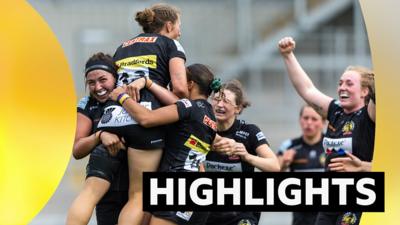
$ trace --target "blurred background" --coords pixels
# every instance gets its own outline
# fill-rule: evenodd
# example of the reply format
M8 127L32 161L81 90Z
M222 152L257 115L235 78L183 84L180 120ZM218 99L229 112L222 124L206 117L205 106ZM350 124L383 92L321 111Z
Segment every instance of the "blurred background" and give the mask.
M252 106L244 111L240 117L251 123L257 124L264 132L273 150L277 150L282 140L299 136L298 115L300 107L304 102L298 97L287 76L283 62L278 52L277 43L284 36L293 36L297 42L296 56L317 87L329 96L336 97L336 89L339 78L348 65L360 65L372 67L367 35L358 1L350 0L170 0L165 2L176 6L181 9L182 35L180 42L186 51L187 65L198 63L209 65L216 74L224 81L231 79L239 79L244 85ZM73 74L78 100L86 95L84 83L84 63L94 53L100 51L112 54L121 43L142 31L134 19L134 13L160 1L144 0L28 0L47 22L63 47ZM66 172L57 190L46 206L30 224L35 225L53 225L64 224L68 208L77 194L81 190L85 177L85 167L88 159L77 160L71 159ZM291 214L287 212L263 212L260 224L287 225L291 224ZM89 224L96 224L94 216Z

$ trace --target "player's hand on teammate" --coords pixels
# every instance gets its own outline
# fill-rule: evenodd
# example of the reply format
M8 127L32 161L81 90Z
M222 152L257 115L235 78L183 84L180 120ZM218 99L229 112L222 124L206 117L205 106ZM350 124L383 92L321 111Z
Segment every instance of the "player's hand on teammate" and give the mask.
M341 172L358 172L363 171L362 162L359 158L350 153L346 152L347 157L343 157L333 158L331 161L328 165L328 167L330 171Z
M284 167L286 167L290 166L290 165L293 161L296 154L296 150L292 149L289 149L285 151L282 156L282 160Z
M140 100L140 90L144 88L146 84L146 79L144 78L140 78L130 83L126 88L126 92L134 101L139 102Z
M232 155L235 150L237 144L235 140L229 138L221 137L214 143L212 147L214 151L216 151L220 153L228 155Z
M237 142L232 153L233 155L237 155L243 157L244 157L249 154L246 148L243 143L239 143Z
M102 143L106 148L112 156L116 156L121 149L125 149L124 143L123 143L117 135L110 133L104 131L104 132L101 133L100 138L100 139Z
M126 85L125 85L121 87L116 87L110 94L109 96L111 100L116 101L117 101L119 95L126 92Z
M281 54L284 56L286 56L293 52L293 51L295 48L295 42L292 37L284 37L278 42L278 46Z

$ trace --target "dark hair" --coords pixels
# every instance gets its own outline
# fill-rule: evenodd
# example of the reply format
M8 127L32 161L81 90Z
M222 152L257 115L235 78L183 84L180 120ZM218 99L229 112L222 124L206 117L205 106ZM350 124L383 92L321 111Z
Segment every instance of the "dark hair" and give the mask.
M179 16L180 12L176 7L166 4L159 3L152 6L136 13L135 19L143 29L144 33L159 33L162 29L165 23L169 21L175 24Z
M302 116L304 112L305 108L309 108L313 109L321 118L323 122L324 120L325 122L326 118L325 116L320 114L319 112L318 114L318 111L314 109L311 105L306 104L302 106L300 110L299 116L302 117Z
M215 79L213 74L208 67L202 64L192 64L186 68L186 72L188 81L194 81L199 87L199 94L205 95L207 98L213 92L211 91L218 92L221 86L221 82L220 79Z
M117 71L117 67L113 60L113 58L108 54L104 54L103 52L100 52L96 53L87 60L85 67L85 77L86 77L88 73L94 70L100 69L106 71L110 73L117 79L118 77Z
M250 103L246 98L243 86L242 85L239 80L234 79L224 83L221 87L221 91L220 93L222 94L224 90L228 90L232 92L235 96L235 104L241 108L240 113L242 112L244 108L246 108L250 106Z

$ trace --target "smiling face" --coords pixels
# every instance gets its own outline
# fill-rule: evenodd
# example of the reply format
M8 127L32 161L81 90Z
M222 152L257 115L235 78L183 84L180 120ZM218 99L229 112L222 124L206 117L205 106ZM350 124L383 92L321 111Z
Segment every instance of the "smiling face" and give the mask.
M337 91L338 92L339 100L342 106L346 113L353 112L363 107L365 103L364 104L364 100L368 93L367 89L361 87L361 76L358 72L350 70L346 70L343 74L340 79Z
M217 93L213 96L212 100L212 104L214 112L215 115L218 122L226 122L235 119L237 115L238 115L240 111L240 107L236 105L236 98L235 94L231 91L224 88L223 93L224 94Z
M86 85L88 86L90 94L93 97L98 101L103 103L108 100L110 92L115 88L115 84L116 80L112 74L108 72L103 70L98 69L89 72L86 77Z

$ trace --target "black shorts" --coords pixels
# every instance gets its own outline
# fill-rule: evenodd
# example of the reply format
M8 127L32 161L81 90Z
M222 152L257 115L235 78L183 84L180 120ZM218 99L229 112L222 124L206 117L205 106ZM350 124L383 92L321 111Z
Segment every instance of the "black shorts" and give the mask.
M314 225L318 214L318 212L293 212L292 225Z
M124 108L117 103L110 100L105 107L103 115L98 124L97 130L103 130L117 135L125 140L126 147L129 147L139 149L148 150L164 148L165 142L165 130L163 126L161 126L150 128L145 128L139 125L124 109ZM154 108L154 105L159 105L149 101L141 101L141 105L148 105L147 108Z
M207 219L209 215L209 212L203 212L183 211L155 211L157 212L152 212L152 215L156 217L172 221L179 225L201 225L206 224Z
M159 149L164 148L165 142L164 138L165 134L163 127L145 128L139 125L131 125L124 127L104 127L100 129L117 135L125 140L125 146L128 147L138 149L146 150Z
M362 214L362 212L319 212L316 221L315 225L358 225L360 222Z
M257 225L259 221L260 216L261 212L238 212L232 211L234 212L210 212L206 225Z
M93 150L90 155L89 161L86 168L86 178L93 177L91 176L101 178L106 180L112 184L113 182L118 176L120 172L121 165L126 165L126 151L121 150L116 156L111 156L106 148L102 145L97 145Z
M114 225L118 223L118 218L121 211L124 206L128 200L128 191L110 191L105 194L101 200L96 206L96 214L97 224L100 225Z

